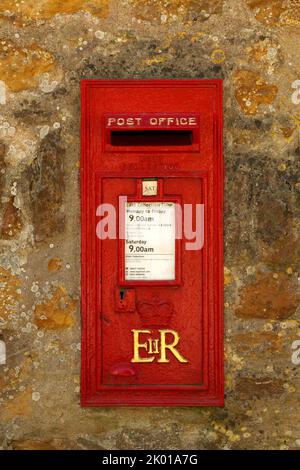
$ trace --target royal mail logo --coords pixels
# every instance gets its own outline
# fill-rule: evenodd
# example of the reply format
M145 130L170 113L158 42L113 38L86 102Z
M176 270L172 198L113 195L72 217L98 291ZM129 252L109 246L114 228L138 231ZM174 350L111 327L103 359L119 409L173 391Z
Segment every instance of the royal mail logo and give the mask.
M188 360L180 353L176 347L180 340L179 334L175 330L167 329L160 329L156 331L145 329L144 330L132 329L133 337L133 357L131 360L132 363L151 363L155 361L159 363L169 363L171 354L179 363L188 363ZM159 336L157 339L157 332Z

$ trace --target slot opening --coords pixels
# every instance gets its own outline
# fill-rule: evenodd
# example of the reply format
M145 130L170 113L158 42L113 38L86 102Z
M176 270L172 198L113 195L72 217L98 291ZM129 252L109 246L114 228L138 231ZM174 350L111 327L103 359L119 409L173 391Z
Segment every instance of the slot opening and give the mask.
M120 297L120 301L123 301L125 296L125 290L124 289L120 289L120 293L119 291Z
M153 130L135 130L127 131L112 130L110 133L110 144L113 146L189 146L193 144L193 131L189 130L172 130L157 129Z

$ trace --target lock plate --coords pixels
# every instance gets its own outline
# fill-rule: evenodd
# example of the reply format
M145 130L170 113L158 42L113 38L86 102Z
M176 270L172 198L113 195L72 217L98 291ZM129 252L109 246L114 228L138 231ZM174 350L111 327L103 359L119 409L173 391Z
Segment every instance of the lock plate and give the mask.
M116 288L115 293L115 310L120 313L124 312L134 312L135 310L135 289L131 288L132 289L120 288Z

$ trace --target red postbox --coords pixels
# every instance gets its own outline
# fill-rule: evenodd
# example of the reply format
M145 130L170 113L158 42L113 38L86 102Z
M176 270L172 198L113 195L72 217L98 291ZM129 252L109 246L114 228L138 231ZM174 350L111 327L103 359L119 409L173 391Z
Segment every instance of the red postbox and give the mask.
M134 405L153 406L223 406L223 235L222 84L221 80L82 80L82 158L81 173L82 247L82 406Z

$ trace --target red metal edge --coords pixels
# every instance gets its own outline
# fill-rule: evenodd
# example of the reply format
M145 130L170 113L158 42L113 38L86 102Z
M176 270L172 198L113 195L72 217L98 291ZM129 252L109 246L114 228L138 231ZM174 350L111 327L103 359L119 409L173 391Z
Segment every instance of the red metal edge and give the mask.
M80 136L81 140L81 151L80 174L80 187L81 229L81 405L84 406L88 403L87 396L87 378L88 372L86 356L87 338L87 333L86 329L87 323L87 288L86 284L87 278L87 271L85 262L86 256L86 228L87 228L85 219L87 212L85 195L86 191L86 161L88 152L86 146L86 129L87 125L85 107L87 104L87 90L89 85L87 81L81 81L81 132Z
M110 87L114 86L118 87L131 86L138 87L140 84L142 87L147 86L159 85L164 86L178 86L178 87L195 85L199 87L210 88L217 88L222 87L223 79L175 79L140 79L81 79L81 83L84 87L88 86L103 87L105 86Z
M224 171L223 148L223 79L214 80L216 88L216 108L214 111L214 148L215 158L219 159L220 163L214 166L218 174L218 180L220 183L217 187L217 191L215 191L215 197L216 203L213 203L217 209L217 219L214 223L214 228L216 233L214 239L215 249L218 254L218 261L215 277L215 288L218 293L215 308L217 312L215 316L216 341L217 347L215 351L216 373L218 375L217 386L218 395L220 402L220 407L225 405L224 396L224 254L223 231L224 185Z
M219 278L218 282L219 290L218 296L219 300L219 311L217 317L219 336L218 340L219 350L219 356L218 361L219 365L218 369L219 375L219 386L220 388L219 393L223 407L225 403L224 396L224 314L224 223L223 219L224 209L224 183L225 173L223 151L223 79L216 81L217 89L217 111L218 123L217 134L218 138L215 139L215 145L217 145L216 153L218 158L220 159L220 165L218 165L219 177L220 184L219 191L218 206L219 208L218 229L219 257Z

